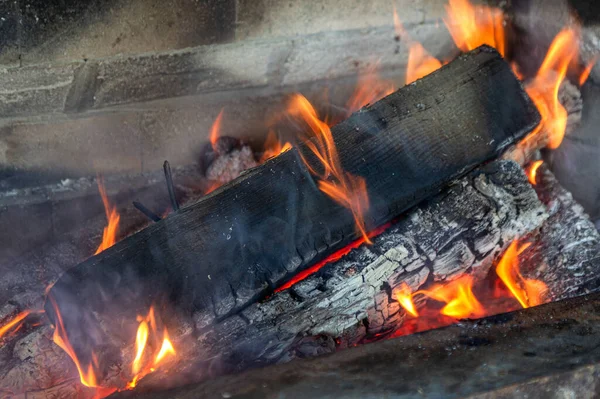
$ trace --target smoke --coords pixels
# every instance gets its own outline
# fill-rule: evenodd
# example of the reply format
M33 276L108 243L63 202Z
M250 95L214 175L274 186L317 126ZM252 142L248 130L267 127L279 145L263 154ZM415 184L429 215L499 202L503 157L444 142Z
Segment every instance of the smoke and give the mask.
M572 193L574 197L584 208L594 221L600 218L600 132L598 128L600 121L600 87L591 79L584 87L582 91L583 101L583 111L581 127L566 137L561 146L556 150L546 154L547 160L560 183Z

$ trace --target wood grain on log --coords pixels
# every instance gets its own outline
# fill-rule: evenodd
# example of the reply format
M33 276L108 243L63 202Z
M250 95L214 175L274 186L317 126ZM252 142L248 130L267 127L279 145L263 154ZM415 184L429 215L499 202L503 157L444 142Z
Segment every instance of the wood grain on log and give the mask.
M478 320L465 320L457 325L358 347L310 360L297 361L219 378L199 384L191 384L167 391L158 390L143 394L132 392L120 393L109 399L220 399L343 398L461 398L480 399L592 397L599 390L598 377L600 370L600 321L598 317L600 293L584 296Z
M144 307L162 295L192 308L206 309L220 318L239 311L320 257L348 243L357 236L352 213L321 193L299 156L299 151L315 166L315 160L303 144L254 169L191 206L129 237L67 272L56 284L51 292L61 306L76 305L64 318L67 330L79 329L82 346L89 347L87 326L91 308L102 312L109 305L137 304ZM430 75L363 109L331 130L345 170L366 180L371 204L366 221L371 228L385 223L426 198L440 191L447 183L486 161L495 158L507 147L531 131L539 122L539 114L506 63L494 49L482 47L464 55ZM54 310L46 308L51 318Z

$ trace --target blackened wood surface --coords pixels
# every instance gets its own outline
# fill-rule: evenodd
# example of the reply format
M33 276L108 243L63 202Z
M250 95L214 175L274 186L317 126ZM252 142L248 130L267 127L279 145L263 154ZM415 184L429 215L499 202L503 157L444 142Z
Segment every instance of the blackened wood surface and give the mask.
M241 309L320 257L348 243L357 237L351 212L335 203L320 192L297 152L308 151L301 145L252 170L198 202L124 240L70 270L56 284L51 292L61 307L70 310L63 315L67 329L86 347L93 332L87 331L91 309L102 312L117 304L122 309L132 308L134 303L143 306L164 296L190 308L207 309L220 317ZM367 218L368 226L373 227L388 221L422 200L440 191L447 183L486 161L496 157L508 146L532 130L539 121L539 115L508 66L493 48L483 47L462 56L430 75L363 109L332 129L344 169L366 179L371 205Z

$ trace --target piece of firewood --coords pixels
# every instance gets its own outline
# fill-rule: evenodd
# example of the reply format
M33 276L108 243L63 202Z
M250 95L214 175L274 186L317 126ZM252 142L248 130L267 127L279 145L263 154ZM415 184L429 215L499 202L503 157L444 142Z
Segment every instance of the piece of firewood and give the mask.
M74 349L91 347L90 337L97 333L90 316L96 312L110 311L117 317L119 311L137 312L148 307L150 303L166 298L190 309L205 309L221 318L241 310L316 261L358 237L352 212L338 204L320 191L299 153L316 169L321 168L305 145L301 145L280 155L251 170L197 202L131 236L68 271L54 286L50 293L61 307L69 310L63 317L67 331L75 337ZM391 220L421 201L437 193L450 182L484 162L495 158L510 145L523 137L539 123L539 114L508 65L494 49L484 46L459 57L439 70L405 87L376 103L366 107L331 129L344 171L365 179L370 201L366 218L367 226L373 228ZM46 310L53 321L53 308L48 303Z
M435 281L448 281L470 273L476 279L485 279L492 264L511 241L541 226L548 216L522 170L515 162L496 161L465 176L442 193L418 206L387 230L373 239L373 246L363 245L338 261L326 265L319 271L285 291L277 293L264 302L253 304L238 314L219 320L204 311L195 312L197 335L192 353L185 353L189 346L177 353L190 362L158 384L168 383L173 374L181 374L196 381L215 375L245 370L252 367L335 351L336 347L353 345L368 337L380 336L401 326L406 313L391 296L391 292L405 282L415 291Z

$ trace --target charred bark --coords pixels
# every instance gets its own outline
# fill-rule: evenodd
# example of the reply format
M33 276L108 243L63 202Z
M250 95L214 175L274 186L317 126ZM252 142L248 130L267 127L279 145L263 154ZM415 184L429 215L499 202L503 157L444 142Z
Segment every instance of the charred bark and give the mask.
M116 303L121 310L124 303L146 307L149 303L165 296L187 307L205 310L221 319L238 312L326 254L345 245L357 237L352 213L321 193L298 154L303 155L315 169L319 167L304 144L251 170L198 202L120 242L69 271L56 284L50 293L60 305L77 304L64 318L67 330L78 329L82 346L89 346L86 339L90 310L101 312ZM539 115L508 66L494 49L483 47L462 56L430 75L363 109L331 130L345 170L366 180L371 204L367 217L368 226L375 227L393 219L412 206L438 192L448 183L482 163L496 157L507 147L524 136L539 123ZM46 307L51 318L54 310Z
M199 384L191 384L167 391L156 391L141 395L133 392L120 393L111 398L164 399L228 398L237 399L260 398L268 399L287 398L449 398L500 399L524 397L533 398L593 397L598 390L598 374L600 370L600 352L597 347L600 337L600 322L597 316L600 305L600 294L590 295L478 320L465 320L458 325L354 348L328 356L255 370L242 374L227 376Z

